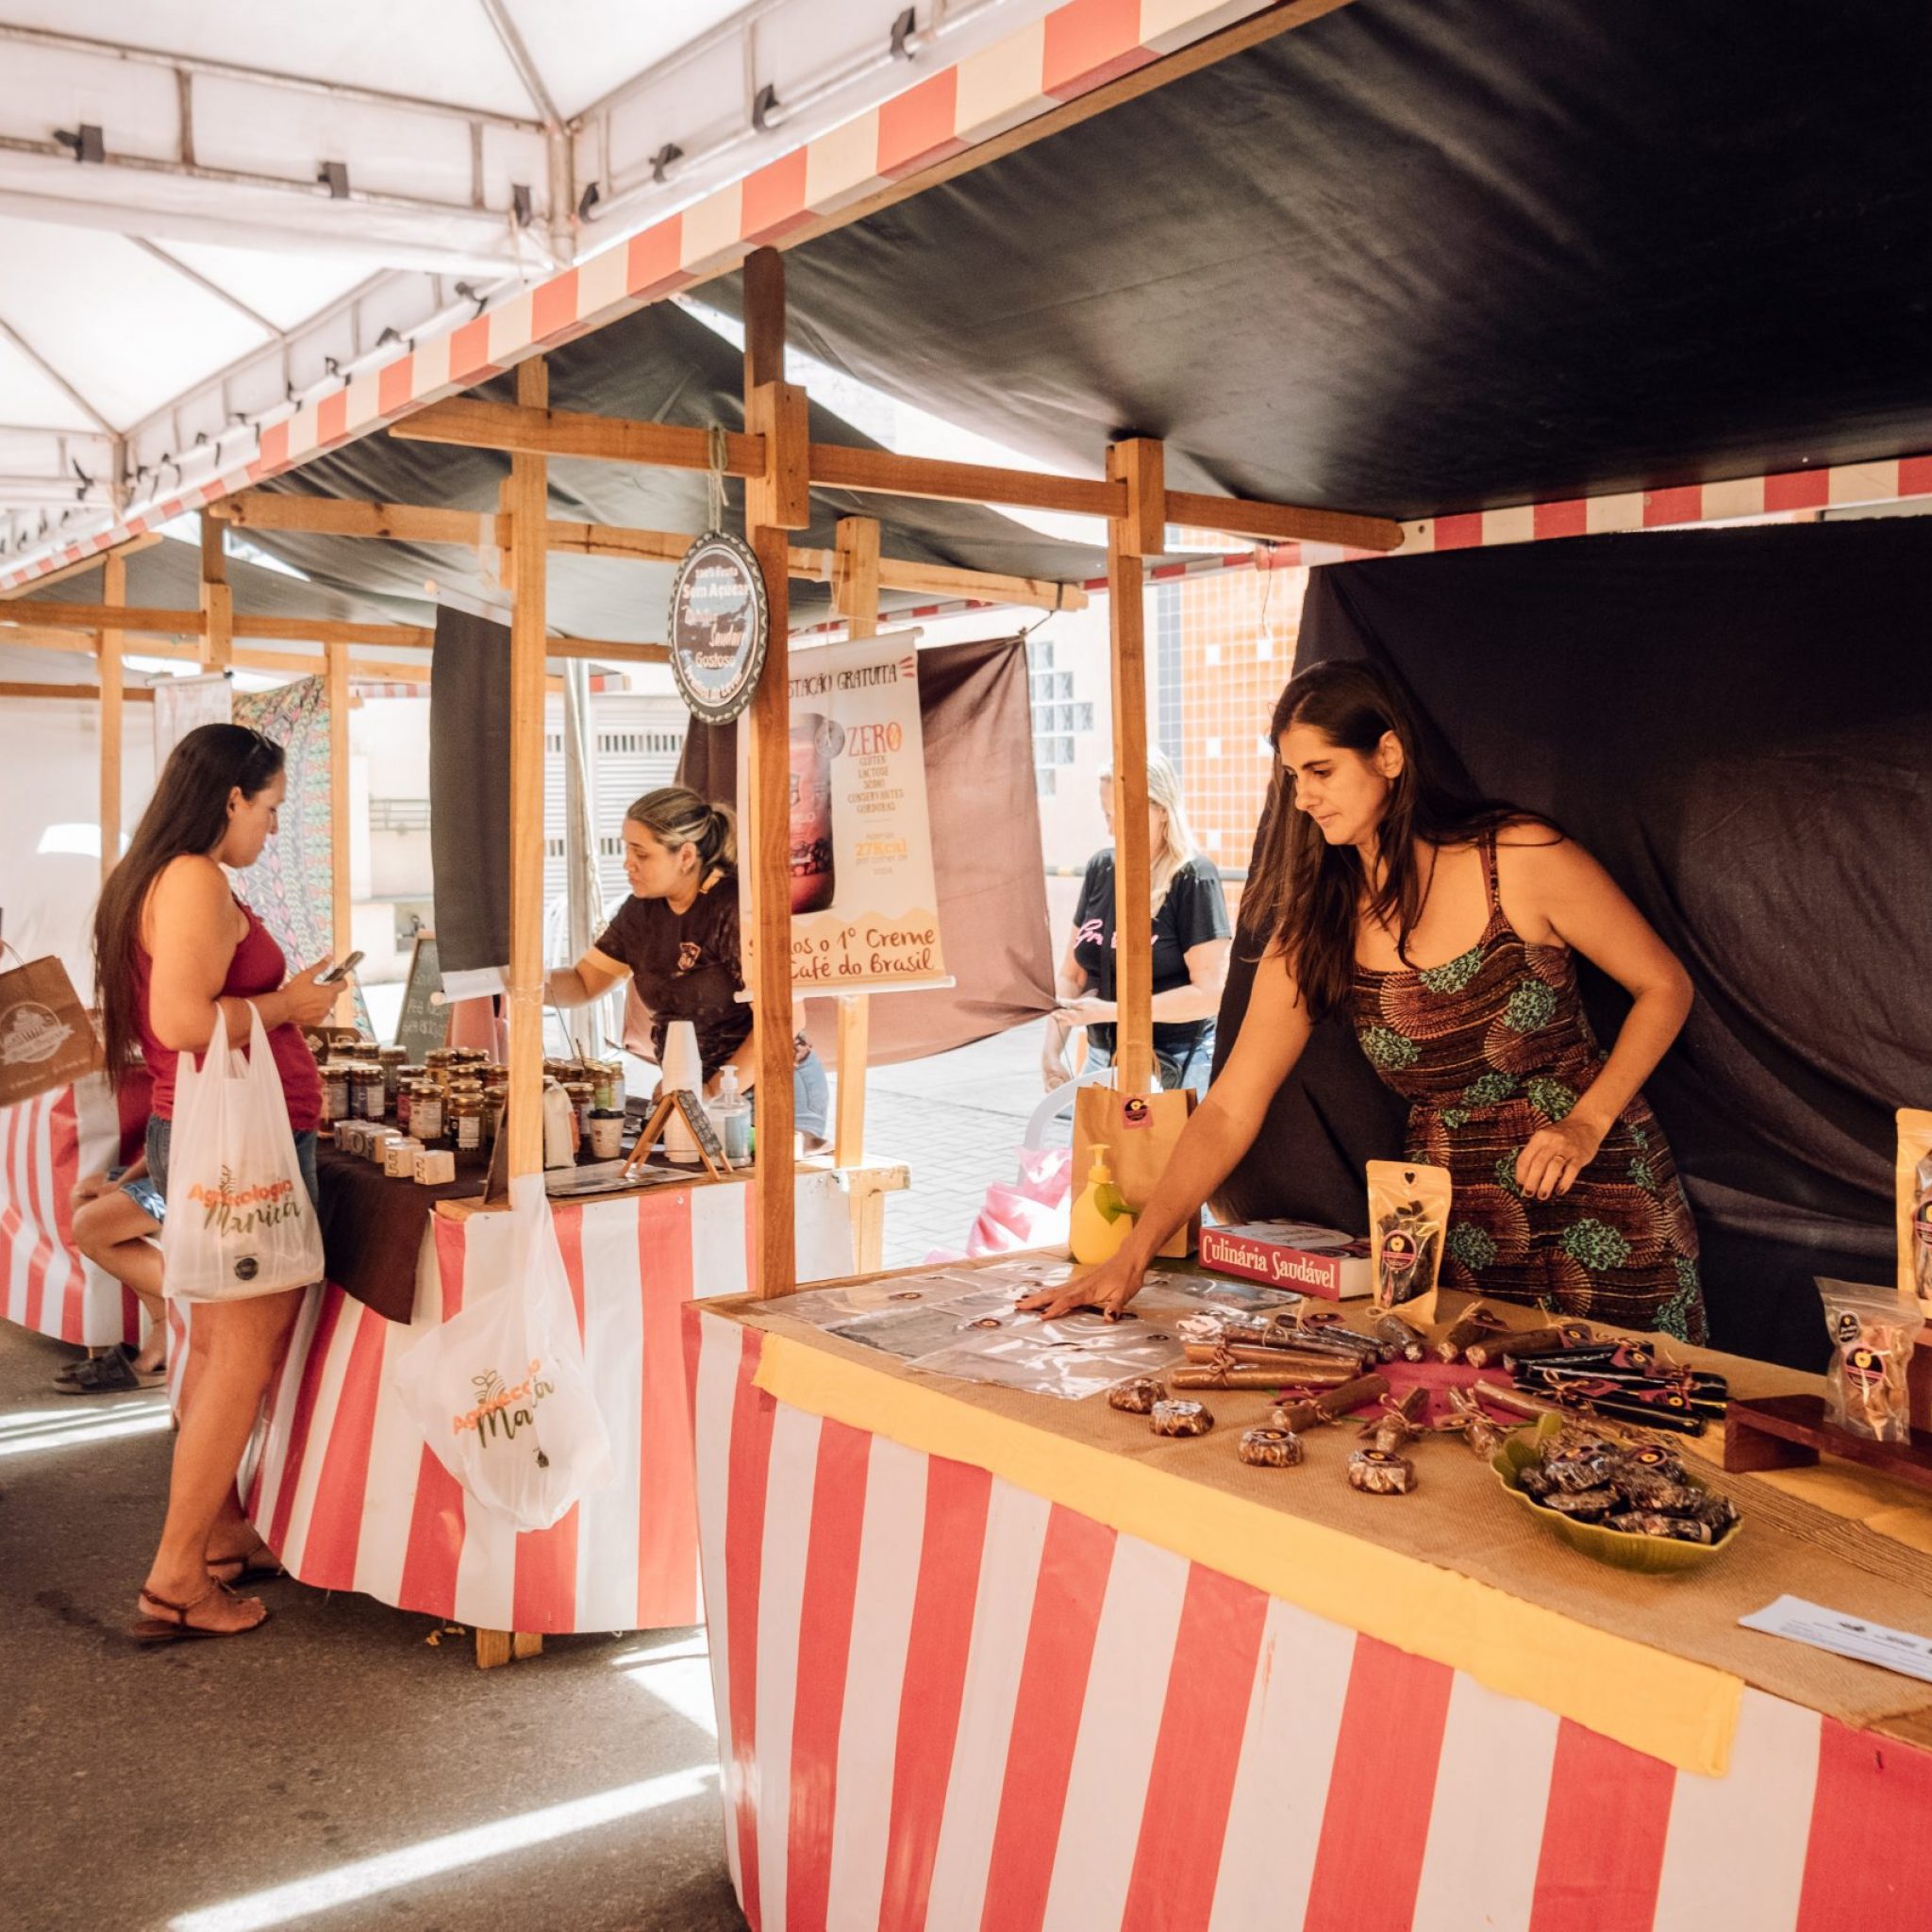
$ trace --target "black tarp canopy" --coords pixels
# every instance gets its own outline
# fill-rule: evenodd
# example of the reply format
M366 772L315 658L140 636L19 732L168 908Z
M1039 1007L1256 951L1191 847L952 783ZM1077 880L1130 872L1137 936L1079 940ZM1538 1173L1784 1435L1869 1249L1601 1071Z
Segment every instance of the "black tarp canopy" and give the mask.
M792 339L874 385L1056 464L1091 470L1122 429L1164 438L1175 484L1404 519L1892 457L1932 448L1932 12L1889 0L1742 5L1741 0L1354 0L1354 4L800 246L787 258Z

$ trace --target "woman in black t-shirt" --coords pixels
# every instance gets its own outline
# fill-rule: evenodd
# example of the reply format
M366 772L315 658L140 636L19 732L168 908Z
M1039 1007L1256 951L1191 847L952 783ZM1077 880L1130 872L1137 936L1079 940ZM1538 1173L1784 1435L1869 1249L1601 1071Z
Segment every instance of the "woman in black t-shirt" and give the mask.
M724 1066L736 1066L741 1092L750 1093L757 1076L752 1008L736 997L742 989L734 817L682 787L669 787L648 793L630 808L624 824L624 865L632 892L575 967L553 971L547 977L547 997L559 1008L590 1004L630 976L650 1018L652 1048L661 1065L668 1026L674 1021L692 1022L708 1096L715 1096ZM809 1153L824 1145L829 1089L824 1069L800 1035L794 1039L794 1121Z
M1220 874L1210 860L1197 850L1184 812L1177 775L1166 758L1156 751L1148 758L1149 838L1152 880L1154 1046L1162 1087L1206 1093L1212 1063L1215 1020L1227 970L1231 935ZM1086 869L1069 946L1059 968L1058 987L1066 1004L1049 1019L1041 1070L1049 1091L1073 1076L1063 1055L1067 1036L1074 1027L1087 1027L1091 1063L1110 1064L1116 1041L1115 860L1111 846L1092 857ZM1112 776L1102 774L1102 808L1112 830Z

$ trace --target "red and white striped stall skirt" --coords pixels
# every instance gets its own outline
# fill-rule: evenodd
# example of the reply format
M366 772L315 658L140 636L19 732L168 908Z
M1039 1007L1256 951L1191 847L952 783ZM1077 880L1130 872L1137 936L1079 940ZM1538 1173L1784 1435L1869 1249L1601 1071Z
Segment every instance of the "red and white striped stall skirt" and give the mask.
M125 1119L105 1076L98 1075L0 1110L0 1280L5 1282L0 1316L56 1340L98 1347L120 1341L140 1344L143 1316L134 1296L82 1256L74 1244L70 1195L80 1178L123 1163L139 1151L146 1119L146 1081L131 1095Z
M693 1392L700 1521L731 1877L754 1932L1857 1932L1932 1925L1932 1756L1747 1689L1726 1777L1697 1776L1032 1494L987 1473L776 1402L753 1384L762 1338L732 1321L690 1311L686 1334Z
M749 1280L749 1184L736 1182L556 1206L555 1222L582 1329L588 1367L610 1434L616 1477L543 1533L522 1533L474 1506L432 1454L396 1394L392 1372L404 1351L459 1310L472 1266L499 1276L510 1231L508 1216L427 1217L411 1324L394 1324L329 1285L311 1291L275 1393L246 1496L250 1517L292 1574L314 1587L359 1591L396 1607L486 1628L551 1633L693 1625L700 1618L691 1446L679 1307L696 1295L745 1293Z

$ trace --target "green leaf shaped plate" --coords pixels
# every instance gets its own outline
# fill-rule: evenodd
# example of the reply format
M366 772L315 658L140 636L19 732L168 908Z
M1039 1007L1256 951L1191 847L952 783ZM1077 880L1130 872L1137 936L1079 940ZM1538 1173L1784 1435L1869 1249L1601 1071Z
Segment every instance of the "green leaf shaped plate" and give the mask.
M1704 1544L1640 1535L1570 1518L1541 1506L1521 1487L1521 1471L1538 1458L1541 1445L1562 1428L1562 1419L1552 1415L1541 1418L1534 1428L1513 1431L1491 1463L1505 1490L1538 1521L1578 1553L1614 1567L1641 1574L1674 1574L1699 1569L1734 1544L1742 1522L1730 1525L1715 1542ZM1708 1487L1694 1472L1687 1469L1686 1481L1694 1488Z

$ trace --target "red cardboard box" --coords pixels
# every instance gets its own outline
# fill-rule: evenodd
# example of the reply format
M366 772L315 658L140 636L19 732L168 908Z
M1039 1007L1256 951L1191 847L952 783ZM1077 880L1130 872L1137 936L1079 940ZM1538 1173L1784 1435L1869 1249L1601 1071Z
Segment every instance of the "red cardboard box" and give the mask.
M1364 1297L1372 1291L1370 1247L1367 1240L1313 1224L1286 1221L1263 1221L1226 1226L1203 1226L1199 1242L1199 1257L1203 1267L1283 1290L1334 1299Z

